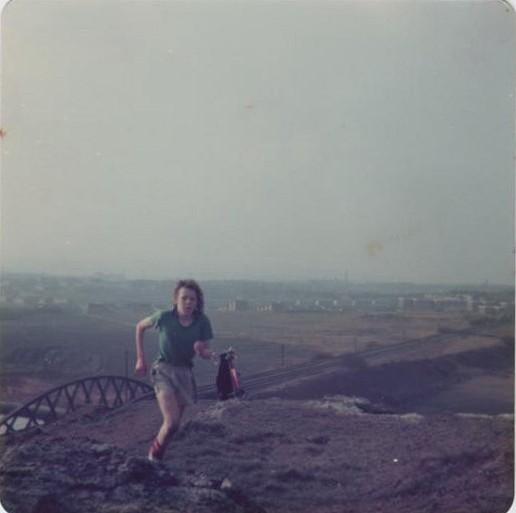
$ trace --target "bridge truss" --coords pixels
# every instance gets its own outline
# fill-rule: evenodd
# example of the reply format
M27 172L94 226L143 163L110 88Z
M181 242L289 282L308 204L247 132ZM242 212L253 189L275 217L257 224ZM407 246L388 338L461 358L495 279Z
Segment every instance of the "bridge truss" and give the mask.
M154 389L146 383L130 378L119 376L106 375L102 376L88 377L70 382L47 391L9 414L0 421L0 435L23 431L54 421L84 405L96 405L114 409L152 394Z

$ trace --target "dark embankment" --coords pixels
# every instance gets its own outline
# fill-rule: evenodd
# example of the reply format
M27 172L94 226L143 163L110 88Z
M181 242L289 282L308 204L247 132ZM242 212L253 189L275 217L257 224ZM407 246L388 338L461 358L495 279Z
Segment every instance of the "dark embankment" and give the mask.
M338 394L363 397L374 403L381 404L390 411L429 413L463 412L493 414L514 412L514 339L506 339L496 346L457 353L429 359L393 362L380 365L368 365L368 361L352 355L343 359L341 368L325 374L288 383L280 387L256 393L256 398L277 397L287 399L315 399L327 395Z

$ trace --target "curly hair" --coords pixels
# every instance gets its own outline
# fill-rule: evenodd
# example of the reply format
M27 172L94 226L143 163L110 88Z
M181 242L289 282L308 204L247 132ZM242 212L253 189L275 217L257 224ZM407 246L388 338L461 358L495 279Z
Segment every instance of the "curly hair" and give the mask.
M197 312L203 313L204 309L204 295L202 290L199 284L195 280L191 279L183 279L178 281L174 290L173 299L177 300L178 295L180 288L186 288L191 290L195 292L197 297Z

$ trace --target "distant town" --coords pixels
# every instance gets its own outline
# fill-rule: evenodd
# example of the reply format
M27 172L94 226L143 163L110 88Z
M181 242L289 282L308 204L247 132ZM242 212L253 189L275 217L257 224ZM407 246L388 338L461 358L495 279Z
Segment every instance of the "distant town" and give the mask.
M207 310L234 312L256 311L265 313L306 312L347 312L351 311L375 313L450 311L470 313L485 316L507 319L514 318L514 287L485 284L479 285L428 285L405 283L362 284L336 279L325 280L272 282L237 280L212 280L200 281L207 299L206 304ZM120 275L100 273L85 277L71 277L40 274L12 274L3 274L0 283L0 312L15 309L41 309L104 315L110 311L124 310L139 313L168 307L175 280L157 280L127 279Z

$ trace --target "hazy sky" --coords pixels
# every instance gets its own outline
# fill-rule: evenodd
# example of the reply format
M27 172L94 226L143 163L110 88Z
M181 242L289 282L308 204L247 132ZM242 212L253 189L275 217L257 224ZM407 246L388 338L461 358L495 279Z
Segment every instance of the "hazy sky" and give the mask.
M252 1L12 0L2 11L2 125L6 133L2 141L2 266L6 270L64 273L115 272L137 277L262 278L342 278L347 270L351 280L514 283L513 259L515 15L510 5L499 1L431 2Z

